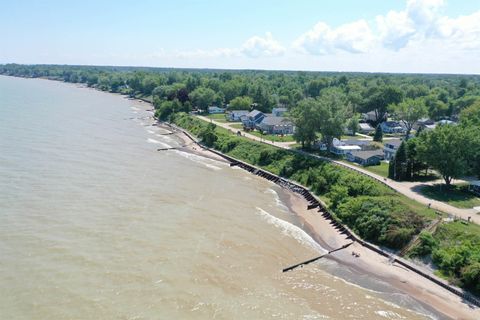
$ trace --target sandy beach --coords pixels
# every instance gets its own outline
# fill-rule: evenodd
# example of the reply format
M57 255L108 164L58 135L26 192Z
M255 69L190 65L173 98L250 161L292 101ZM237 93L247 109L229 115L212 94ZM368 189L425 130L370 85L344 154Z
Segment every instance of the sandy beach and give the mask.
M391 262L386 258L370 250L356 242L347 249L336 252L326 257L347 267L358 274L367 275L385 282L416 299L428 308L433 309L451 319L480 319L480 309L465 302L459 297L425 278L397 264ZM281 197L293 213L297 215L305 231L324 248L330 250L340 247L351 242L351 241L334 229L330 223L315 210L307 210L308 202L301 196L287 190L283 189ZM226 160L194 143L180 130L176 130L176 136L184 142L185 147L181 148L186 151L215 160L226 162ZM158 126L166 130L172 130L168 125L159 123ZM359 253L359 257L352 256L352 251ZM292 261L293 264L301 261Z

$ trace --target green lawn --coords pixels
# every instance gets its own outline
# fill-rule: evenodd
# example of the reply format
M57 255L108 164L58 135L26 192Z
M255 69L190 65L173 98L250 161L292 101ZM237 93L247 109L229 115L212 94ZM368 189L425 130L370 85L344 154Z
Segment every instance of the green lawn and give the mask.
M206 116L206 117L219 122L227 122L226 117L225 119L225 114L210 114Z
M371 172L386 178L388 177L388 170L389 164L385 162L381 161L380 165L376 165L364 167L361 167L364 169Z
M243 125L240 123L233 123L229 126L236 129L243 129Z
M436 185L423 187L420 192L427 197L435 200L444 202L456 207L461 208L472 208L480 205L480 198L471 193L467 191L467 185L456 185L452 186L450 190L446 189L445 185L441 184Z
M264 138L265 140L277 142L294 142L295 140L292 135L286 135L282 137L283 136L277 135L265 135L260 132L255 130L256 131L250 131L247 133L254 135L258 137Z

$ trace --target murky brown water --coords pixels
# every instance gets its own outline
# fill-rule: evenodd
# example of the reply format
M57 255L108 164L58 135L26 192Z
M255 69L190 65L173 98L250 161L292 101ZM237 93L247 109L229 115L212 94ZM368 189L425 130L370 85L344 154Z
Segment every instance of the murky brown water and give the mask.
M349 283L329 273L334 269L351 278L355 277L345 268L326 260L293 272L281 274L282 267L314 256L323 250L301 230L290 223L294 218L278 197L279 189L266 181L214 161L176 151L156 152L157 147L177 144L173 136L160 136L161 130L151 126L143 106L121 97L56 82L0 77L0 319L348 319L422 319L426 317L406 308L426 312L420 305L404 295L393 293L384 285L363 279L372 288L379 288L390 293L377 293Z

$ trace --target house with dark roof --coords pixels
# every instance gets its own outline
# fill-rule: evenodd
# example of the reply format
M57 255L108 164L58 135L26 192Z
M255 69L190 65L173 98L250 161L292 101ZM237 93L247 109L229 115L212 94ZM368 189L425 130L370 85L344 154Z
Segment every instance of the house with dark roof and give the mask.
M280 117L268 115L266 115L259 124L256 125L257 129L265 133L272 134L294 134L294 126L292 122L288 119L284 117Z
M352 151L347 153L346 156L347 160L353 162L357 163L363 166L379 165L381 160L385 157L384 156L383 152L380 148L376 150L362 151Z
M385 160L390 160L394 158L395 154L402 142L402 140L396 139L394 140L387 140L384 144L384 150L383 148L384 156Z
M257 110L254 110L243 116L241 116L241 120L244 127L248 129L255 129L258 124L262 121L265 116L265 114Z

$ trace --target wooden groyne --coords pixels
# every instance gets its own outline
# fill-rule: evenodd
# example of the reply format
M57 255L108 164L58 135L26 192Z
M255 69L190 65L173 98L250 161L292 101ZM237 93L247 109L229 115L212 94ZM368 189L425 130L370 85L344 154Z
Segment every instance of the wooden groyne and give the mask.
M346 244L341 247L331 250L328 252L324 254L314 258L291 266L283 269L282 272L287 272L303 266L314 262L328 255L337 251L342 250L348 247L354 243L355 242L351 242L347 244Z
M289 180L229 156L210 148L206 148L198 143L196 139L186 131L173 125L169 124L172 129L181 131L190 139L200 147L209 151L221 157L229 162L231 167L236 166L241 168L251 173L266 179L282 187L300 195L309 203L307 209L313 209L318 208L318 212L341 234L345 235L346 238L358 243L364 247L373 251L408 269L442 287L452 293L462 298L465 301L480 308L480 300L474 296L459 289L449 285L437 278L424 272L418 268L410 264L398 257L393 256L385 251L361 239L357 236L348 228L338 221L320 201L306 188ZM317 260L323 256L312 259L309 263ZM297 265L303 265L306 263L301 263Z

